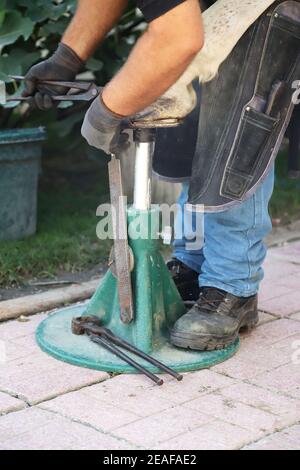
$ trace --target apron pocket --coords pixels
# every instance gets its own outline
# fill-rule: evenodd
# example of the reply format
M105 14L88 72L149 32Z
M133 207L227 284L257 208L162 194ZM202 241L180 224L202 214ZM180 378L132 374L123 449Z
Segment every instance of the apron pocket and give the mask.
M220 192L222 196L229 197L236 200L241 200L249 188L257 170L263 158L265 150L268 149L268 143L274 129L279 120L271 117L257 110L250 106L246 106L237 133L234 144L227 163L222 183Z

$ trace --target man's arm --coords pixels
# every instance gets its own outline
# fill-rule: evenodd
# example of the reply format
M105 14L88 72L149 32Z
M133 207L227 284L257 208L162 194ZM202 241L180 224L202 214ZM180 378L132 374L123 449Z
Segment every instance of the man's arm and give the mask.
M103 100L109 109L120 115L126 116L134 114L151 104L169 88L180 76L203 46L204 38L199 0L187 0L151 22L147 30L138 42L130 55L128 60L121 70L105 88L103 92ZM80 0L75 16L61 41L71 48L84 61L90 57L96 48L121 15L127 4L128 0Z
M204 37L199 0L187 0L150 23L148 29L135 46L126 63L120 71L104 89L102 97L107 107L116 113L126 116L132 115L140 111L152 103L166 91L169 87L175 83L204 45Z
M177 80L203 46L203 32L200 9L198 0L169 0L169 10L165 13L166 3L162 4L161 0L147 1L147 5L156 5L156 14L159 14L158 4L163 5L163 15L154 18L146 32L138 42L126 63L120 71L103 90L99 98L95 99L85 116L81 131L83 136L90 145L103 150L107 153L118 153L124 145L121 133L121 124L124 116L131 116L142 110L155 101ZM147 16L150 17L152 11L147 10Z
M71 48L81 59L84 62L92 55L97 47L104 39L107 33L115 26L128 4L128 0L79 0L76 12L61 41Z

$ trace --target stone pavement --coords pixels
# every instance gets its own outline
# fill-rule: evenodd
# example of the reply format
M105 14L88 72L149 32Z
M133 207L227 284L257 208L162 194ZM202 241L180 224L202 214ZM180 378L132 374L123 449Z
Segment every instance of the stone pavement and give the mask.
M41 352L35 344L34 331L45 315L31 316L28 322L11 321L0 325L0 449L95 449L99 450L152 449L176 450L211 449L300 449L300 241L270 250L266 265L266 275L260 294L261 321L259 327L252 333L243 335L240 352L228 361L210 369L186 374L182 383L165 378L165 385L159 388L140 375L121 375L111 378L107 373L78 368L55 360Z

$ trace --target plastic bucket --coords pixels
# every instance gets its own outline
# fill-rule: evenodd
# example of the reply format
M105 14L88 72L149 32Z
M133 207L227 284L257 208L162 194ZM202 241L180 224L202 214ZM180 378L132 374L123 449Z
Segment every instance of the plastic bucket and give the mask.
M0 131L0 240L15 240L24 238L33 234L36 232L37 213L37 200L38 180L40 168L41 152L42 143L46 138L46 132L43 127L28 129L17 129L4 131Z

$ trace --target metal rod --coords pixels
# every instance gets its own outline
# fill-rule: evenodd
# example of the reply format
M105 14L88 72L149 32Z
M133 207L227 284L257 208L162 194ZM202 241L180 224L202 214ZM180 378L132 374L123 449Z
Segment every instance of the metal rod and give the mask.
M151 205L151 179L152 157L154 149L154 142L136 142L136 154L135 171L134 194L134 201L133 205L135 209L145 211L150 209Z
M102 346L121 359L145 375L159 386L163 385L163 380L158 377L146 369L117 348L113 346L106 340L96 335L90 335L90 339L94 342Z
M156 366L156 367L169 374L180 382L183 378L183 376L162 363L151 356L138 349L126 341L118 337L113 334L108 330L103 333L110 339L110 340L119 346L124 348L145 360L150 363Z

